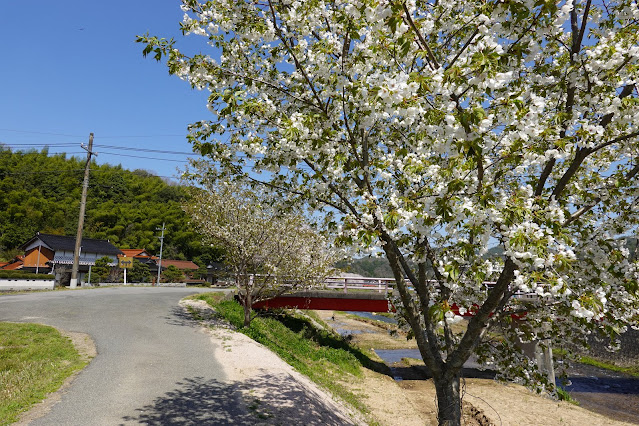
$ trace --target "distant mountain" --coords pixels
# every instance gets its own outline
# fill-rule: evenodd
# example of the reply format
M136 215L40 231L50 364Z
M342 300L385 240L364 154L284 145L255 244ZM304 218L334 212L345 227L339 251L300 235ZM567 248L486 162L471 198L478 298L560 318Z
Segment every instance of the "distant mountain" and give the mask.
M354 259L349 262L343 262L337 265L338 268L346 272L360 275L366 277L392 278L393 274L389 264L385 257L366 257Z

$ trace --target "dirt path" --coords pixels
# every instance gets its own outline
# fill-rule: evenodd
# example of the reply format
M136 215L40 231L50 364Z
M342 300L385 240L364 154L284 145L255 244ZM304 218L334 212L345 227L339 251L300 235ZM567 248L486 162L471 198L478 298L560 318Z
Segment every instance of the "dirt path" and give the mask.
M360 425L366 423L359 413L337 402L328 394L265 347L241 333L230 330L226 323L215 318L210 307L204 301L184 300L179 304L197 309L202 317L210 319L201 321L201 325L214 326L207 329L215 349L213 355L217 362L221 364L227 383L240 393L244 404L254 416L255 424L292 425Z
M633 424L612 419L566 402L560 402L533 393L521 386L513 384L502 384L490 379L466 379L464 385L465 411L472 410L480 416L466 417L466 425L490 424L499 425L545 426L566 425L613 425L617 426ZM372 416L382 425L413 425L424 424L437 425L435 390L431 380L410 380L394 381L391 377L367 371L361 383L353 384L353 388L363 396ZM403 349L415 347L415 343L400 336L394 337L375 326L353 319L346 315L330 311L317 311L318 315L328 324L342 330L353 330L351 341L363 348Z

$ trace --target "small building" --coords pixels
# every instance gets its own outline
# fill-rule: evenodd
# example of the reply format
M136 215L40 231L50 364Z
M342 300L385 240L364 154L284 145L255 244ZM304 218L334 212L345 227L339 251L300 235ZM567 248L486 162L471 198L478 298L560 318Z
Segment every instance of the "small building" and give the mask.
M123 256L135 258L139 260L148 259L157 259L157 257L152 255L145 250L147 249L140 249L137 248L133 249L120 249L120 252L121 250Z
M21 270L29 272L54 274L58 283L66 286L67 274L70 278L71 269L73 264L76 238L72 237L57 235L37 233L36 235L20 247L25 253ZM95 265L95 261L103 257L109 257L114 267L117 263L117 257L123 253L107 240L102 240L82 238L79 259L78 283L84 281L84 276L88 273L91 266Z
M121 252L123 257L129 257L135 259L148 266L151 271L157 271L157 262L159 258L147 252L146 249L120 249Z
M122 253L122 256L133 258L148 266L151 274L154 280L157 275L158 269L158 265L160 262L159 257L150 254L144 249L120 249ZM198 265L191 261L185 260L163 259L161 261L162 274L169 266L173 266L184 274L184 278L188 281L193 281L193 274L199 269Z

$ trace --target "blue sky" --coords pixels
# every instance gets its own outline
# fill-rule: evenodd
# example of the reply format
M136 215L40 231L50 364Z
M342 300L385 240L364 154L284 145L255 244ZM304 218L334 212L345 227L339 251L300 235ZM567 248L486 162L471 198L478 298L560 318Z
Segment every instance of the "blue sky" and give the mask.
M169 76L166 66L142 55L143 45L135 43L136 36L145 33L178 40L178 45L192 50L206 49L205 39L195 36L182 37L179 28L183 13L176 0L112 0L108 1L76 0L36 0L30 2L4 1L0 7L0 36L3 46L0 62L0 142L14 149L41 149L47 144L50 152L66 152L70 155L86 157L79 144L87 143L90 131L95 134L94 144L98 163L120 164L127 169L143 168L162 176L174 176L192 150L186 139L187 124L211 117L206 107L206 92L193 91L187 83L174 76ZM115 147L171 151L186 154L166 154L110 148Z

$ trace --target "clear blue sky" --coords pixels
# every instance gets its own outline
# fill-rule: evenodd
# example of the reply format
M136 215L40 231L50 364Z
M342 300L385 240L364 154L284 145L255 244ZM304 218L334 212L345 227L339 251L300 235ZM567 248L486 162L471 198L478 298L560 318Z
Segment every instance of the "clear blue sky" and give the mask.
M191 146L186 140L187 124L211 117L206 107L206 92L193 91L187 83L174 76L169 76L166 66L142 55L143 45L134 42L137 35L147 33L168 38L173 37L190 51L203 49L210 54L202 37L180 35L179 24L183 14L176 0L114 0L104 1L82 0L35 0L28 2L4 0L0 6L0 38L2 45L0 64L0 142L15 149L39 149L48 144L50 152L66 152L70 155L86 157L79 144L87 143L90 131L95 134L94 144L98 163L120 164L127 169L143 168L162 176L176 176L176 168L184 166L187 155L166 154L101 147L100 145L191 153ZM173 160L164 161L149 157Z

